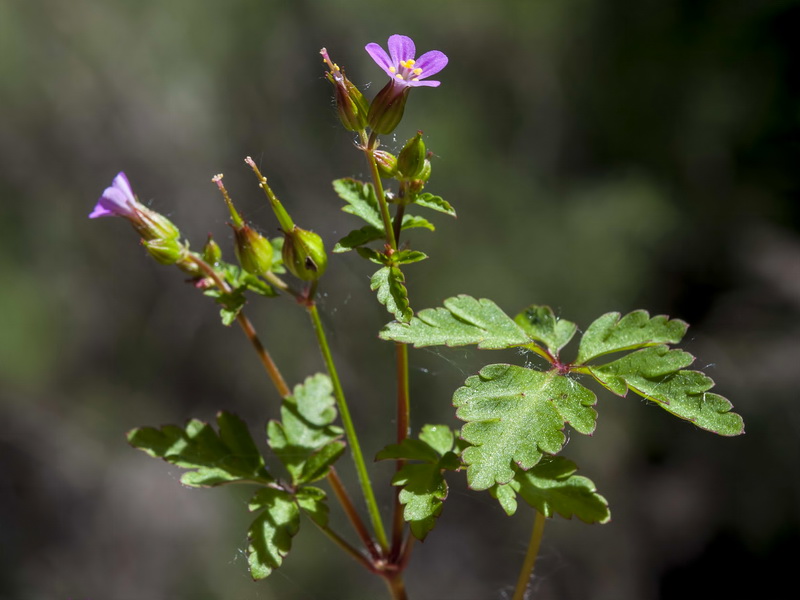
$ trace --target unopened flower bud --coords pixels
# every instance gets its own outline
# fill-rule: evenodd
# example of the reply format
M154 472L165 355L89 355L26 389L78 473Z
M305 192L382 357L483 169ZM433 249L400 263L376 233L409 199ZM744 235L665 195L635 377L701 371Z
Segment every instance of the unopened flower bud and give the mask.
M222 254L219 245L215 242L209 233L208 239L203 248L202 255L202 259L211 266L217 265L221 260Z
M321 237L313 232L301 229L295 226L293 230L285 234L285 239L282 250L282 256L284 264L291 273L300 279L306 281L314 281L321 277L327 266L327 255Z
M402 118L410 87L403 85L391 80L374 98L369 108L368 121L371 128L379 134L389 134L396 128Z
M150 256L160 263L166 265L171 265L177 263L185 258L186 249L176 238L161 238L149 240L142 239L142 243Z
M355 85L345 76L344 71L331 61L324 47L320 52L330 69L326 74L327 79L333 84L338 115L344 127L351 131L363 131L367 125L368 105L365 98Z
M398 157L398 169L404 178L411 179L416 179L423 169L426 157L426 150L421 131L418 131L416 135L407 141L400 153Z
M235 252L239 263L245 271L255 275L262 275L270 270L272 266L273 248L269 240L245 224L240 227L232 225L235 237Z
M377 164L378 170L383 177L390 178L394 177L397 173L398 169L398 159L392 154L383 150L375 150L373 153Z

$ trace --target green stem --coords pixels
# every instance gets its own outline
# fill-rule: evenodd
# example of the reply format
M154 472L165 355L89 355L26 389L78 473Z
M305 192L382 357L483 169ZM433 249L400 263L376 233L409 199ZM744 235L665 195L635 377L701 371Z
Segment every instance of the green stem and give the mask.
M528 548L526 554L518 579L514 595L512 600L524 600L524 596L533 572L540 546L545 522L544 515L535 510L535 519Z
M365 132L361 131L361 137L364 150L370 170L377 198L386 235L387 242L392 250L396 250L398 248L391 217L383 188L381 179L374 153L373 140L367 141Z
M403 215L405 207L400 204L393 225L374 152L378 142L374 134L368 138L362 130L361 135L362 144L369 166L385 230L387 243L392 250L397 250ZM408 362L408 350L406 344L396 344L397 386L398 391L397 400L397 444L402 443L408 436L410 421L409 379ZM390 557L396 561L402 552L405 529L405 524L403 516L403 508L399 501L399 487L395 494L392 522L392 545ZM399 460L395 463L397 472L403 468L405 461Z
M316 305L313 301L308 304L308 310L323 358L331 378L334 389L334 394L347 438L372 525L378 542L384 551L388 548L388 541L380 515L377 503L350 413L326 337Z
M263 176L253 160L248 156L244 161L249 165L256 175L259 181L259 185L262 189L267 197L280 224L283 231L288 234L293 230L295 226L293 221L268 184L267 179Z

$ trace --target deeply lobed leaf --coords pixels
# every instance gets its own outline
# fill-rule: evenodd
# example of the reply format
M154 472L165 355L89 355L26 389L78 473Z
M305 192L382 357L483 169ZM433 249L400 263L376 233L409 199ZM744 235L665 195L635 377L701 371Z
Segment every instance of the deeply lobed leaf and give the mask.
M228 263L220 262L214 266L230 287L230 291L226 292L214 287L204 290L204 295L214 298L217 303L221 305L220 316L224 325L228 326L233 323L246 302L246 292L251 292L267 297L277 297L277 292L260 278L245 271L239 267ZM273 265L282 269L280 258L273 260ZM283 244L273 240L273 246Z
M575 364L581 365L595 358L609 353L636 349L659 344L677 344L685 334L688 324L678 319L670 319L664 315L658 315L651 318L646 310L638 310L621 317L619 312L609 312L594 321L582 336Z
M569 321L557 318L549 306L532 305L516 316L514 320L531 339L543 342L553 356L558 356L559 352L573 337L577 329L577 325Z
M384 327L380 334L381 339L412 344L416 347L437 345L458 346L476 344L481 349L499 349L522 345L531 341L527 334L491 300L485 299L478 300L465 294L444 300L444 307L420 311L408 324L400 323L390 323Z
M249 502L250 511L261 511L248 528L248 563L252 577L256 580L264 579L282 564L283 559L291 549L292 538L296 535L299 529L299 508L291 494L282 490L271 488L260 489Z
M709 391L714 385L713 380L700 371L681 370L695 360L690 354L663 346L655 346L634 352L608 364L590 367L589 371L599 382L618 395L625 396L629 388L642 397L653 401L672 414L692 422L703 429L726 436L739 435L745 430L741 416L731 411L733 405L725 398Z
M307 513L314 522L323 527L328 526L329 508L326 501L327 496L324 490L313 486L303 486L297 490L295 496L298 506Z
M377 292L377 298L399 322L404 323L412 320L413 312L409 303L407 290L404 284L405 280L403 273L399 268L392 266L385 266L372 275L370 286L372 290Z
M348 203L342 210L348 213L361 218L373 227L383 231L383 223L377 198L373 186L351 178L344 178L333 181L333 188L339 196Z
M498 486L491 491L509 515L516 511L516 494L518 494L531 506L546 517L551 517L557 514L569 519L575 516L587 523L606 523L611 519L608 503L604 497L598 494L594 484L590 479L575 474L577 467L572 461L560 456L546 456L539 464L526 471L514 466L514 478L507 484Z
M284 399L281 408L281 421L270 421L267 427L268 443L272 449L290 473L294 485L311 482L324 477L327 473L331 464L336 461L344 450L344 444L338 441L343 432L339 427L332 425L337 415L332 385L328 375L317 374L307 378L303 384L295 386L293 395Z
M393 485L402 486L398 499L404 507L404 520L408 522L413 535L422 541L434 527L448 493L448 486L442 474L443 470L454 470L460 468L460 461L452 451L455 439L453 432L445 425L425 425L422 430L418 440L406 439L401 443L389 445L377 454L376 460L394 459L407 460L419 460L423 463L406 464L397 472L392 480Z
M554 454L561 450L565 442L564 427L567 423L578 432L588 434L595 429L596 411L592 408L596 400L595 395L572 379L552 371L542 372L506 364L495 364L484 367L478 374L467 379L464 386L455 391L453 399L457 417L468 423L462 428L461 437L472 445L463 452L462 457L467 466L468 485L475 490L487 489L498 483L508 483L513 477L512 461L525 471L536 465L545 453Z
M447 214L454 217L456 216L456 212L452 205L440 197L427 192L425 192L415 196L413 203L433 210Z
M190 420L184 428L168 425L158 429L147 427L135 429L128 433L128 440L131 445L153 456L189 470L180 478L183 484L195 487L215 486L228 483L255 482L263 483L273 481L265 467L264 460L253 441L245 424L241 419L230 413L220 412L217 416L219 434L208 424L198 420Z

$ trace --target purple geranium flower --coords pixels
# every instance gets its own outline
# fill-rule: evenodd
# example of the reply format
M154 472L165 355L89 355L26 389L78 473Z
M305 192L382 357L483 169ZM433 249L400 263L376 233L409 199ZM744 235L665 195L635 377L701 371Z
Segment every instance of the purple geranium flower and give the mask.
M448 64L448 57L440 51L430 51L415 59L416 52L414 42L407 36L395 34L388 39L389 55L378 43L369 43L365 48L374 61L397 83L409 87L417 87L421 86L436 87L440 85L440 81L421 81L428 77L434 75L443 69Z
M139 217L137 213L137 203L128 180L124 172L120 172L114 179L111 187L106 188L88 218L95 218L109 216L119 216L127 218L134 221L140 221Z

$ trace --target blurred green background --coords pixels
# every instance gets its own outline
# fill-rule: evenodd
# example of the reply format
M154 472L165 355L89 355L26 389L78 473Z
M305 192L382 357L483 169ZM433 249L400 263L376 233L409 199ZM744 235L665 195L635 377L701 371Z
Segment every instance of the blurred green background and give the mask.
M398 32L413 36L419 50L440 49L451 57L439 89L415 89L397 136L384 140L393 149L420 128L436 157L429 189L455 204L459 218L432 215L439 229L410 236L432 259L406 269L412 304L420 310L459 292L492 299L509 312L540 302L584 328L603 311L642 308L690 321L687 346L746 420L746 436L719 439L640 401L599 392L599 423L593 439L574 435L566 450L610 501L614 521L602 527L558 520L548 524L534 586L536 599L647 600L682 598L688 589L712 597L775 597L800 557L800 410L800 227L798 157L800 146L800 2L751 0L278 1L274 0L0 0L0 466L0 597L15 600L61 599L330 600L383 598L383 584L340 553L306 521L283 568L263 583L252 583L246 568L247 489L190 490L179 486L180 470L130 449L123 436L131 427L211 417L223 407L252 420L254 433L277 412L277 398L240 330L220 326L214 305L183 283L181 275L148 259L124 221L85 218L116 172L125 170L141 200L173 219L197 248L209 233L230 244L225 209L210 178L220 171L241 212L270 236L277 226L242 158L253 155L296 220L332 244L358 223L341 210L328 182L339 176L367 177L365 166L335 116L318 51L323 45L370 98L385 77L362 48ZM525 550L532 515L525 509L509 520L487 493L469 494L461 477L452 477L452 491L436 531L414 550L406 581L413 600L508 598ZM335 257L322 284L323 312L369 457L393 434L392 347L374 336L388 316L367 290L372 265L350 255ZM452 391L487 361L525 362L522 355L437 349L411 352L415 430L427 421L457 425L450 402ZM323 368L303 311L287 300L252 303L248 312L291 383ZM390 464L373 469L381 488L391 476ZM352 482L350 462L342 461L342 474ZM336 509L333 522L348 530Z

